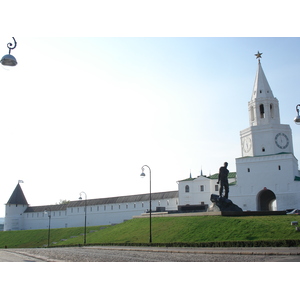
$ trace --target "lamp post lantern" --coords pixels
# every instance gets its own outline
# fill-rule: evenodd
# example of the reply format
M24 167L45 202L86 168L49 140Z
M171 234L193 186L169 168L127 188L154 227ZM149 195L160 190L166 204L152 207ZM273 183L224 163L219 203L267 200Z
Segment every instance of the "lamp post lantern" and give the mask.
M49 219L48 232L48 249L50 246L50 233L51 217L51 210L49 207L47 211L46 209L44 212L44 214L47 214Z
M84 194L85 196L85 207L84 205L85 212L84 227L84 247L86 244L86 231L87 215L87 194L85 192L81 192L80 195L79 200L82 200L81 194Z
M140 176L143 178L146 176L144 172L144 167L147 167L149 169L150 189L150 195L149 212L150 225L149 236L149 243L152 243L152 220L151 215L152 211L151 202L151 170L149 166L148 165L144 165L143 167L142 165L142 172Z
M10 43L7 44L7 46L9 50L9 54L3 56L0 62L3 66L5 66L12 67L17 65L17 61L15 57L12 55L11 54L11 50L15 49L17 45L17 43L14 37L12 37L14 42L14 44Z
M299 107L300 109L300 105L299 103L296 107L297 115L294 119L294 122L298 125L300 125L300 116L299 111L300 111Z

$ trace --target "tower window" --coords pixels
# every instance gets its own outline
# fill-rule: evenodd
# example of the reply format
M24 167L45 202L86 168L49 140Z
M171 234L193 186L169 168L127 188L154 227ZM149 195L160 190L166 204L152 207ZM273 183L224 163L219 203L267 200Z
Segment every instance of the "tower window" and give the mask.
M274 118L274 111L273 106L274 105L270 104L270 112L271 118Z
M265 115L264 106L262 103L260 106L260 116L261 118L265 118Z
M281 166L279 164L278 166L278 170L281 170Z
M248 168L247 171L250 172L250 168Z
M263 152L265 152L265 148L263 146L262 151Z

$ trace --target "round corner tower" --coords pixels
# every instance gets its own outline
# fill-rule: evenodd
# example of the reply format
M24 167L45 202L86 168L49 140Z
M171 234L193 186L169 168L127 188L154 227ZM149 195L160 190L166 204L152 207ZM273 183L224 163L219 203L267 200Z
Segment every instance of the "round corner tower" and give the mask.
M17 230L22 230L23 228L23 214L26 209L27 209L28 205L28 204L21 187L19 183L18 183L10 198L6 204L5 215L4 227L4 231Z

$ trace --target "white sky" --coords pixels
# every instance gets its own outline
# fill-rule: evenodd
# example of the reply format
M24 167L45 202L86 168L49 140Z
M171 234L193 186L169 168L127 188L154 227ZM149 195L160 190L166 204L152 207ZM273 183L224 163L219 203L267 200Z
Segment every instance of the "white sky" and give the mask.
M202 168L204 175L216 173L224 161L229 161L229 171L235 171L235 158L241 156L239 132L249 126L247 106L251 96L257 65L257 61L254 55L258 50L263 53L261 63L274 95L279 100L282 124L290 124L293 132L295 157L300 157L300 147L296 141L300 139L300 126L294 125L295 107L299 102L300 86L300 38L278 38L279 30L269 38L239 38L233 36L248 36L234 30L232 35L223 34L228 29L237 28L241 18L222 23L223 15L218 26L205 31L201 26L206 20L206 26L213 21L206 15L197 20L197 11L191 9L192 1L187 1L184 11L178 4L172 7L167 22L162 13L171 8L161 4L160 12L154 10L153 6L147 8L148 14L134 14L138 8L122 17L122 3L115 12L114 17L110 18L99 8L97 21L96 14L91 8L89 18L85 18L87 10L83 11L83 23L75 23L75 14L64 16L58 13L55 22L64 26L56 26L53 32L50 23L40 28L41 16L37 15L35 21L24 23L27 30L18 36L14 32L18 45L11 53L17 58L18 64L11 72L0 68L1 83L0 122L1 153L0 160L0 217L4 216L5 206L19 179L24 181L22 188L30 206L54 204L62 200L77 200L81 191L85 191L89 199L149 192L148 169L144 180L140 178L142 164L150 165L152 172L152 192L177 190L176 181L187 178L191 172L194 177L200 174ZM8 54L7 43L13 42L11 36L0 37L0 55ZM47 14L44 25L55 18ZM19 27L11 23L11 32ZM259 36L267 31L261 26ZM33 37L35 36L60 36L58 37ZM106 10L113 11L113 4ZM203 37L210 36L232 36L230 37ZM187 27L182 26L184 18ZM92 37L75 37L88 35Z

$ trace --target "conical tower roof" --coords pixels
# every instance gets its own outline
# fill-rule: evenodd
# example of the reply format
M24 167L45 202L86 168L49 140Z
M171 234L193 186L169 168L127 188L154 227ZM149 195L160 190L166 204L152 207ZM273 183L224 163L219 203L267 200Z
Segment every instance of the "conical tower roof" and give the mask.
M267 80L261 65L260 59L259 59L257 72L254 84L252 96L252 101L254 101L262 98L266 99L267 98L274 98L273 93Z
M19 183L18 183L10 198L7 203L8 204L24 205L28 205L27 201L25 197L21 187Z

